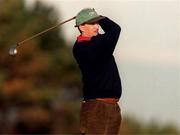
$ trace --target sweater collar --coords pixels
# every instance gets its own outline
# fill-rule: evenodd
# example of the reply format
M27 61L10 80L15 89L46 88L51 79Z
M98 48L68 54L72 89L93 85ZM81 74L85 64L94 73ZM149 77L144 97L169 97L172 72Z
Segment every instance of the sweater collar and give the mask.
M91 39L91 37L88 37L80 35L80 36L77 37L77 41L79 42L86 41L90 41Z

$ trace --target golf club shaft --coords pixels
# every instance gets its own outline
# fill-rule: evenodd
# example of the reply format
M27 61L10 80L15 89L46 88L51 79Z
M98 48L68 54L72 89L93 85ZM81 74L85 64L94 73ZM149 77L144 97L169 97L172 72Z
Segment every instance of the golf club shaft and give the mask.
M55 25L55 26L49 28L44 30L45 31L42 31L26 39L24 39L24 40L17 43L17 47L26 42L30 40L43 34L61 25L72 20L76 18L76 17L77 16L73 17L67 20Z

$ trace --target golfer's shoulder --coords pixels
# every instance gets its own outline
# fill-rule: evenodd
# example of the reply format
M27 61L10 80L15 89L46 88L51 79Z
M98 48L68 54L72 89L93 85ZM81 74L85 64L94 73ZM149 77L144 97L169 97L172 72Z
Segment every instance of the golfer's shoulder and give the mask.
M76 41L73 47L73 50L80 51L90 50L88 49L92 47L92 43L89 41L79 41L81 42Z

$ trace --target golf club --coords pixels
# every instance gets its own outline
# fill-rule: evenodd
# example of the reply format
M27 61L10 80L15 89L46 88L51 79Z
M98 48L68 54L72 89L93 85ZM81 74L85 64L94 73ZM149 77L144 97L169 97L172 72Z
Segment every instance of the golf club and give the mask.
M16 55L18 51L17 52L17 47L18 47L28 41L33 39L34 38L35 38L47 32L48 32L53 29L60 26L61 25L72 20L76 18L76 16L73 17L67 20L57 24L47 29L45 29L45 30L38 33L26 39L24 39L24 40L17 43L11 46L9 50L9 55L14 56Z

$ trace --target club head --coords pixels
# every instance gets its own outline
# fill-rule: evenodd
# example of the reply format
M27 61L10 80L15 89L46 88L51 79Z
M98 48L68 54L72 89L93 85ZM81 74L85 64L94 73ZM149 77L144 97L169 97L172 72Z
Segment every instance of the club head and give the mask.
M11 47L10 47L9 51L9 55L14 56L17 54L17 45L16 44L14 45Z

